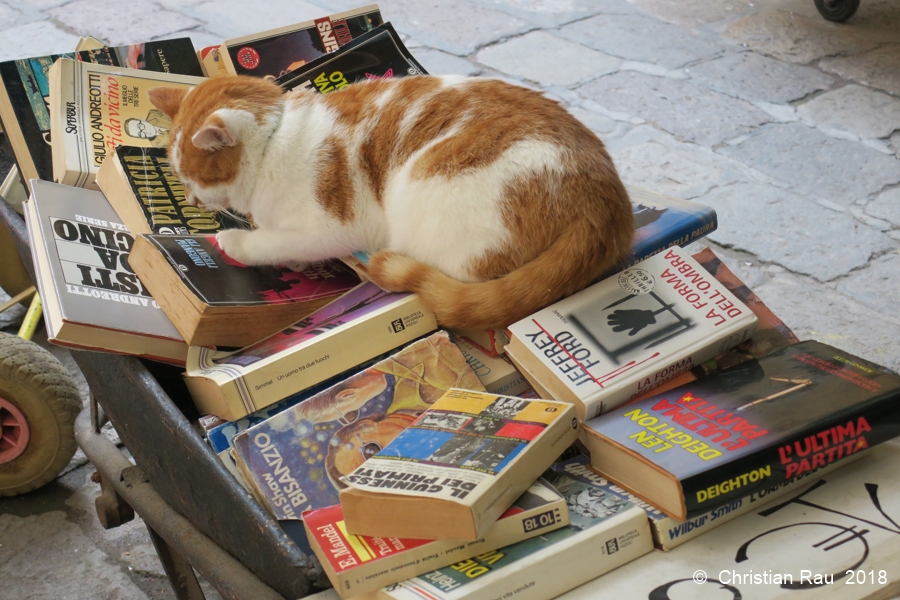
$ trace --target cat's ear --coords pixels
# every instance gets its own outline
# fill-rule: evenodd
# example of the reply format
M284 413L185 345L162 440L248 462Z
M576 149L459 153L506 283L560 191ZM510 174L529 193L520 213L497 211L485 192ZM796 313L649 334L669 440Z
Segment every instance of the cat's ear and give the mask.
M171 119L174 119L188 90L179 88L163 87L155 87L147 91L151 104L160 110Z
M198 148L210 151L215 151L225 147L233 147L239 143L247 126L255 121L252 114L246 111L229 109L219 109L210 115L192 137L192 143Z

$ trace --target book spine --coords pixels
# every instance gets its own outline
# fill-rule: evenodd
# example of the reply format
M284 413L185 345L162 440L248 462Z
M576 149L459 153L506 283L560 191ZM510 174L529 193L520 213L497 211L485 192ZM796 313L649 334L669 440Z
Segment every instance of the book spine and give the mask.
M441 568L482 553L511 545L569 525L569 518L565 500L561 498L556 502L544 506L541 511L525 511L498 520L481 539L470 542L440 540L402 551L394 556L372 561L363 562L357 567L338 573L332 583L343 599L369 592ZM310 538L318 538L311 544L320 561L327 562L328 558L323 551L328 544L328 535L311 531L307 524L307 532ZM401 542L404 540L386 539L387 542Z
M390 307L384 312L366 318L343 331L318 339L295 351L285 351L272 360L258 363L248 368L226 364L208 365L200 362L200 372L185 374L188 381L193 377L202 378L215 382L218 391L212 386L197 386L197 391L204 410L231 420L236 420L314 385L387 351L435 330L437 325L434 315L423 306L417 295L409 295L406 301ZM399 320L408 325L398 331L391 325ZM421 313L420 318L414 320L407 317ZM364 339L365 343L353 342ZM230 416L222 415L225 410Z
M669 551L694 538L739 516L766 505L771 501L812 483L838 469L862 457L864 453L858 452L842 460L819 469L813 473L801 475L777 484L772 485L680 523L669 516L657 520L651 519L651 529L656 547L664 551Z
M491 571L490 566L474 561L458 563L460 569L469 568L469 580L461 587L454 586L446 591L436 587L441 585L440 581L430 582L427 575L404 582L397 587L383 588L377 597L400 600L431 598L438 600L495 600L499 598L514 598L518 600L541 600L552 598L617 568L651 551L653 547L648 520L642 510L636 508L613 518L609 522L586 529L563 542L523 558L496 571ZM503 548L485 559L488 563L497 555L503 556ZM426 579L427 585L418 584ZM420 592L427 589L427 596Z
M645 394L654 389L676 378L720 354L729 347L736 345L749 338L756 329L756 319L749 319L750 323L745 320L738 322L729 331L723 332L721 338L711 343L703 341L698 345L688 347L663 366L648 372L643 372L630 383L584 400L586 419L594 418ZM721 341L728 340L728 347L723 347Z
M682 485L688 519L701 514L713 507L725 505L739 498L827 466L900 435L900 393L895 390L880 395L805 428L797 433L748 455L683 480ZM709 452L721 452L710 448Z
M618 271L628 268L669 248L676 246L684 247L705 237L717 229L718 224L716 211L711 210L706 213L692 216L683 220L674 227L661 232L657 235L634 245L632 257L615 269L603 276L611 275Z

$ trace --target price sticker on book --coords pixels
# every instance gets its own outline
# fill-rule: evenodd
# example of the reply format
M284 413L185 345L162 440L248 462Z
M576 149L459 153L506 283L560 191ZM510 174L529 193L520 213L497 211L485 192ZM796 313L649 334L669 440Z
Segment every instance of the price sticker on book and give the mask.
M628 269L619 274L618 279L618 285L626 292L632 295L642 295L651 292L655 286L655 278L648 271L641 269Z

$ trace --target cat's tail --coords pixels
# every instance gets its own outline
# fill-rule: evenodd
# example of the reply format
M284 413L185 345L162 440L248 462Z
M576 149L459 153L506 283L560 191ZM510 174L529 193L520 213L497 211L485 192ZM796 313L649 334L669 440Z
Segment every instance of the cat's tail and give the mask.
M524 318L546 306L583 288L627 258L631 250L632 223L610 224L602 228L585 220L572 223L552 245L536 258L502 277L484 282L468 283L454 279L432 267L405 256L387 251L378 252L371 257L368 268L369 278L382 288L393 291L411 291L419 294L424 304L433 311L442 326L455 329L500 329Z

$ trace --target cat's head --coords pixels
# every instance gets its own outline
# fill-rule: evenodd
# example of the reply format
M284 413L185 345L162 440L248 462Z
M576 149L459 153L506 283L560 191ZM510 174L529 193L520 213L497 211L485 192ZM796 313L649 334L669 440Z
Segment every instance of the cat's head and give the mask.
M242 212L247 212L239 197L235 196L237 182L243 168L251 168L252 158L260 156L275 124L282 106L282 90L272 82L245 76L211 78L191 90L163 87L152 88L148 93L151 103L169 117L172 121L168 155L174 173L184 185L187 200L194 206L203 206L213 210L232 208Z

